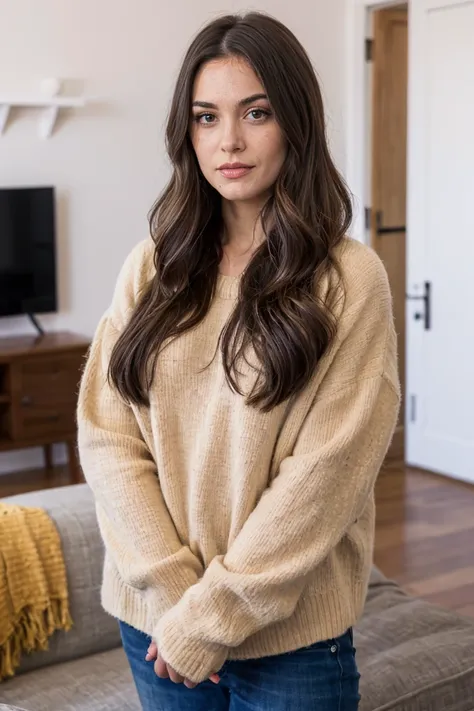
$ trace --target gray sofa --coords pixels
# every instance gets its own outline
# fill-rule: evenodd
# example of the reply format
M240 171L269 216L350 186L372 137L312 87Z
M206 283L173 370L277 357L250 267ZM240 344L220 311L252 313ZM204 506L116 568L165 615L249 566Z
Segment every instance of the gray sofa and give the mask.
M103 551L90 490L85 484L26 494L4 500L21 504L44 507L55 521L62 539L68 575L72 616L75 624L71 632L54 634L48 652L35 653L28 657L15 677L0 684L0 711L19 709L23 711L139 711L139 703L121 644L116 622L101 609L99 597ZM365 613L354 634L361 675L361 711L474 711L474 620L466 619L409 596L374 568Z

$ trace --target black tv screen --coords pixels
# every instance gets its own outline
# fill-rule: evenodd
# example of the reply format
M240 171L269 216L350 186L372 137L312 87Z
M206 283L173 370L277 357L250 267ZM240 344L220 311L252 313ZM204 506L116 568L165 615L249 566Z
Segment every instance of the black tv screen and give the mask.
M0 188L0 316L53 312L57 310L55 228L55 196L53 187L28 187L24 188Z

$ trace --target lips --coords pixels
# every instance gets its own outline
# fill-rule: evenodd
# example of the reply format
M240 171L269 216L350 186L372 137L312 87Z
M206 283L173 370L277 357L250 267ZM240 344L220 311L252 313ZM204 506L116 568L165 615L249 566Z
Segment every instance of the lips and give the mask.
M254 167L246 164L238 163L228 163L221 165L218 169L223 176L229 179L235 179L243 177L249 173Z

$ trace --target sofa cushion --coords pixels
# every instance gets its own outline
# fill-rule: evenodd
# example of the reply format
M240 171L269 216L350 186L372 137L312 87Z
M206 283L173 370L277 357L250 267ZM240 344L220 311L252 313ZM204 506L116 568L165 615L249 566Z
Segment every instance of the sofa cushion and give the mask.
M3 501L26 506L40 507L46 510L56 525L62 542L63 553L66 565L71 614L73 621L73 627L69 632L58 631L50 638L48 650L34 653L24 657L18 673L121 646L120 632L116 620L106 613L101 606L100 597L104 551L97 523L92 493L86 484L38 491L3 499Z
M8 704L14 704L13 709L19 706L29 711L140 711L140 706L123 648L113 650L41 669L13 678L2 683L0 688L1 700L6 703L6 710L11 708Z
M355 631L355 642L361 675L361 711L474 711L474 621L410 596L374 568L364 615Z

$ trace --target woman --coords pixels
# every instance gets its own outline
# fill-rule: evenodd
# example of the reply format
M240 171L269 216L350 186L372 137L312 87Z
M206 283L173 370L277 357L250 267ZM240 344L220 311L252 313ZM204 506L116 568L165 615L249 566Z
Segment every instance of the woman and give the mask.
M102 597L104 608L120 621L122 637L144 711L197 711L306 711L356 711L359 695L352 627L363 610L371 562L374 520L374 483L391 439L399 408L399 389L390 293L385 271L372 250L346 237L351 215L350 197L327 152L321 92L307 55L291 32L274 19L256 13L220 18L204 28L190 45L178 78L167 129L167 145L173 168L172 179L151 213L151 239L139 244L125 261L111 305L98 326L83 375L78 410L80 456L86 479L94 492L106 553Z

